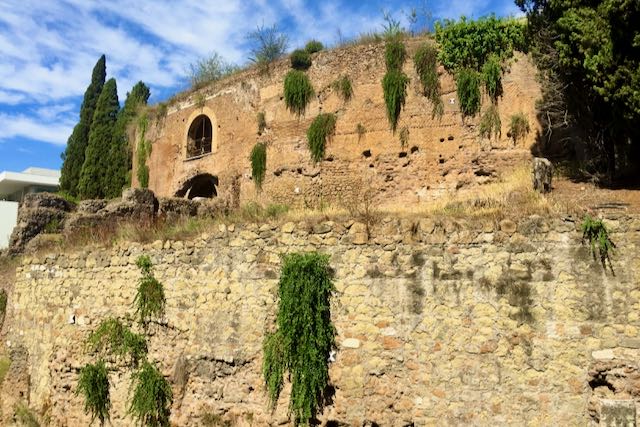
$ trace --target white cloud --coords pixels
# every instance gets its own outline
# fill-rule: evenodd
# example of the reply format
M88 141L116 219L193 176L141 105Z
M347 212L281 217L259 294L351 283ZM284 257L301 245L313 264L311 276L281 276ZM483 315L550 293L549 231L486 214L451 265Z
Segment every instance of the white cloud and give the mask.
M20 114L18 115L12 115L0 113L0 128L2 131L0 134L0 141L8 140L17 137L46 142L57 145L65 145L67 140L73 129L74 123L68 120L61 121L57 120L52 122L42 121L37 118Z

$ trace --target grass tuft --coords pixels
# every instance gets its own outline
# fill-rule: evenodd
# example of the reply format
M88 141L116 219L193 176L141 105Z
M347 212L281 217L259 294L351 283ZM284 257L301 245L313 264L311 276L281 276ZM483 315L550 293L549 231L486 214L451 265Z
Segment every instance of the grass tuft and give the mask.
M324 157L325 149L327 141L335 134L336 122L336 115L331 113L323 113L316 117L310 126L307 132L308 145L311 153L311 158L314 163L320 162Z
M284 93L285 103L288 109L299 117L304 114L308 105L315 93L308 76L304 72L297 70L292 70L287 73L284 82Z

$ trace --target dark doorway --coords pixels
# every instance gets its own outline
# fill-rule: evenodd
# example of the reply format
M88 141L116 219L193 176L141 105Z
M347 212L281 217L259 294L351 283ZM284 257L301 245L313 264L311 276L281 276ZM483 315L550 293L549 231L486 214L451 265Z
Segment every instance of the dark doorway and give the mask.
M186 181L175 194L176 197L192 199L196 197L210 198L217 197L217 192L218 178L210 174L206 173L194 176Z

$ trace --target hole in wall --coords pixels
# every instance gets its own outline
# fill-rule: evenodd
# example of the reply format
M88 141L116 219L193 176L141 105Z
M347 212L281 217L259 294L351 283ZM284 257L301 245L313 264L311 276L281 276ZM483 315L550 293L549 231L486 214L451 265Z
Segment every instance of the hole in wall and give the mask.
M330 155L324 159L329 162L335 161L334 160L334 156L332 155Z
M445 141L445 138L440 138L440 140L439 140L441 143Z
M454 140L454 136L450 135L449 135L447 139L449 140L447 141L452 141Z
M372 164L369 164L369 168L374 168L374 164L370 163Z
M443 164L445 163L445 159L441 158L438 160L439 164Z
M176 197L192 199L196 197L210 198L217 197L217 187L219 182L217 177L207 173L203 174L199 174L185 181L175 194Z
M362 155L366 158L367 158L371 157L372 153L371 155L371 151L372 150L368 149L364 151L363 150Z
M419 148L416 146L412 146L410 150L411 154L413 154L419 151Z
M401 152L400 152L398 156L399 158L403 158L407 157L407 152L403 152L405 151Z

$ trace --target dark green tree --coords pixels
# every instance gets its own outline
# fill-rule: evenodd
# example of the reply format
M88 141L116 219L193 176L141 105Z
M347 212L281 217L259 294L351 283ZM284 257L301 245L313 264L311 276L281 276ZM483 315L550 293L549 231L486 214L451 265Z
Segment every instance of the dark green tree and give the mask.
M150 89L140 80L127 95L123 108L119 112L115 126L112 140L107 173L105 177L105 197L110 198L120 197L123 187L129 184L131 178L130 173L132 166L132 147L127 134L127 128L131 122L136 116L139 108L147 103L150 93Z
M540 110L540 117L550 141L553 136L586 146L589 160L585 166L593 172L606 172L610 181L622 172L632 172L637 169L640 157L640 128L636 125L640 117L640 20L640 2L624 0L603 0L599 1L581 0L516 0L516 4L527 14L532 51L545 82ZM568 134L562 134L568 128L579 129Z
M106 60L103 54L94 67L91 82L85 92L80 111L80 121L74 128L72 133L68 140L66 149L63 155L63 164L61 172L60 185L61 189L74 196L78 196L78 186L81 170L84 163L86 148L88 144L90 129L97 102L104 86L106 75Z
M119 104L115 79L111 78L106 82L98 99L89 135L89 142L87 147L78 185L78 193L81 198L102 198L106 196L107 179L109 167L111 148L115 126L119 110Z

